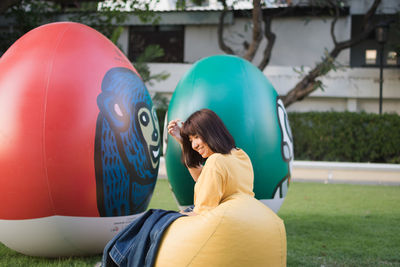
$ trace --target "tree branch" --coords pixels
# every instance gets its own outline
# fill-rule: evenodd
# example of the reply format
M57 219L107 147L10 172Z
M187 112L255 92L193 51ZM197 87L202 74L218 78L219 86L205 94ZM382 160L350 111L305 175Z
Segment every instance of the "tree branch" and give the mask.
M288 6L281 11L273 15L269 15L265 14L263 15L264 27L264 36L266 37L267 41L267 45L263 53L263 57L261 61L258 66L259 70L264 70L265 68L269 63L271 58L272 52L273 46L274 48L276 38L276 34L272 32L271 27L272 21L274 18L283 16L293 10L293 7L291 1L287 0L287 2Z
M334 66L334 62L335 58L339 55L341 51L355 45L359 43L367 38L369 34L375 30L376 26L371 24L371 19L377 8L381 2L381 0L375 0L374 2L364 17L364 21L362 29L362 32L348 40L341 42L335 42L336 39L334 39L335 46L334 47L315 68L314 68L300 81L296 84L294 88L289 91L286 96L282 97L283 98L283 102L286 107L290 105L299 100L303 99L314 91L322 85L321 81L317 80L317 78L324 75L330 71ZM331 27L331 34L332 32L332 25Z
M252 37L252 41L244 56L245 60L252 61L257 51L259 46L262 39L261 31L262 19L262 13L260 0L253 0L252 21L253 26Z
M266 47L264 50L263 57L258 67L260 70L264 70L264 69L269 63L271 56L273 47L275 43L276 36L271 30L271 28L272 16L265 16L264 19L264 36L266 37L267 41L268 42Z
M335 28L339 15L339 8L337 5L335 8L335 16L331 24L330 33L334 44L337 45L337 41L334 30L335 30Z
M377 10L377 9L381 2L381 0L375 0L370 8L367 12L364 17L364 19L363 23L364 27L370 27L371 22L371 18L373 17Z
M218 43L221 50L228 54L235 54L232 48L226 45L226 44L223 38L224 26L224 19L228 11L228 8L225 0L224 0L220 2L222 2L224 8L220 15L219 19L218 30Z

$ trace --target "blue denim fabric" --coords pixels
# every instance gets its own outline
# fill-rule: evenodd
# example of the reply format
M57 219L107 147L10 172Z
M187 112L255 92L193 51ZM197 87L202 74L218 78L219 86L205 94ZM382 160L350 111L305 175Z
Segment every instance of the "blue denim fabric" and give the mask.
M171 223L178 218L184 215L174 211L169 211L157 209L150 209L131 223L111 240L106 246L103 253L102 264L103 267L120 266L139 267L148 266L153 266L155 261L162 236L164 232Z
M190 206L184 210L182 211L187 212L192 212L194 208L194 205L192 205Z

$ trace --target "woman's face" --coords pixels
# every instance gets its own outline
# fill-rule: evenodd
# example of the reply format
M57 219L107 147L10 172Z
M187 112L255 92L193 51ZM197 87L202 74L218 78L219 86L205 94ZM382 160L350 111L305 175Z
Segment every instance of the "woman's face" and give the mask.
M200 154L203 158L207 158L214 153L210 148L206 142L204 142L202 138L198 135L189 135L189 140L191 143L193 151L194 150Z

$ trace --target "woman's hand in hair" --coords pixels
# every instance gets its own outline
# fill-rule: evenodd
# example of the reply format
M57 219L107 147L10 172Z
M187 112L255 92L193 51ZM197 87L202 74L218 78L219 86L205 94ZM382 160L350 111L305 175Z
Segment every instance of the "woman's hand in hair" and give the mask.
M180 127L183 123L178 119L174 119L176 120L172 120L168 123L167 130L168 128L168 132L178 143L182 144L182 138L180 134Z

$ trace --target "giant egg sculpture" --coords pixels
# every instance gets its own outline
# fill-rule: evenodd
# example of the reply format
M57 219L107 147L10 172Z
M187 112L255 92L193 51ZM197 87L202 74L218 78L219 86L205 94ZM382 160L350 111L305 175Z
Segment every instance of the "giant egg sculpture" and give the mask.
M30 31L14 43L0 59L0 241L10 248L28 255L52 257L101 253L106 243L126 225L147 208L154 188L158 172L160 142L158 122L150 96L139 75L128 60L115 45L97 31L82 24L65 22L45 25Z
M172 96L166 121L178 118L184 121L187 117L195 111L204 108L208 108L216 112L221 118L236 141L236 145L246 151L252 162L255 176L254 187L255 197L260 200L277 213L286 195L289 183L293 158L293 141L287 115L283 104L274 88L261 71L247 61L235 56L219 55L203 59L194 64L186 74L180 80ZM193 204L193 192L194 182L189 173L181 161L181 149L177 142L166 134L164 138L166 150L165 155L167 173L170 184L179 206L182 208Z

